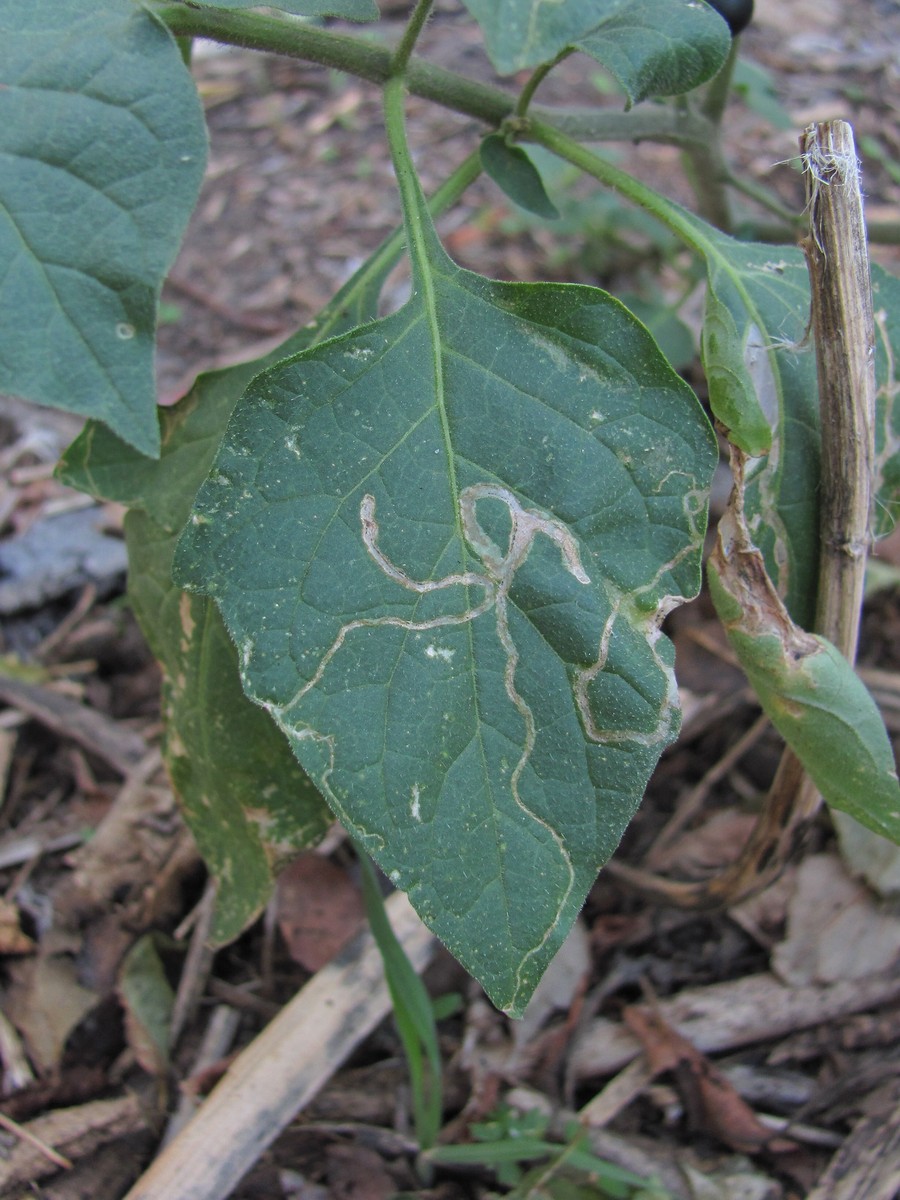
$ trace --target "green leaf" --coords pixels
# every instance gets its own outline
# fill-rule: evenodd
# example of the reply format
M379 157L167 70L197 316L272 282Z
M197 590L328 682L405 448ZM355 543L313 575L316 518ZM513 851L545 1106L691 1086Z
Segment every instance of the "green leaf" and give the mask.
M302 17L334 17L359 22L378 20L379 10L374 0L272 0L264 6ZM261 6L257 0L195 0L198 7L228 10L256 8Z
M164 751L188 821L212 873L220 881L212 940L226 943L257 915L272 889L274 872L288 855L317 840L330 816L270 717L245 697L241 688L236 653L213 603L181 593L171 582L171 562L176 536L186 521L195 492L210 468L232 409L250 379L286 356L373 317L383 281L399 256L402 240L399 232L388 238L309 326L297 332L268 355L251 362L201 375L188 395L175 407L160 411L163 450L159 461L149 461L99 423L90 422L66 453L58 474L71 486L132 507L125 524L130 560L129 591L139 622L163 667ZM474 155L437 192L432 204L440 209L478 174Z
M480 149L481 162L485 171L510 199L519 206L545 219L559 218L560 213L547 194L540 174L527 153L521 147L510 145L501 133L487 135L482 141Z
M153 1075L164 1076L170 1065L170 1030L174 993L168 981L157 946L158 935L149 934L140 938L131 948L122 961L118 974L117 985L124 1012L129 1045L141 1066Z
M886 536L895 528L900 517L900 282L900 280L874 263L871 268L876 336L875 346L877 391L876 408L876 452L873 494L873 531L876 537Z
M809 317L809 282L804 256L797 248L739 242L680 210L707 268L708 291L701 349L712 411L734 445L756 459L748 471L745 500L748 523L770 573L793 618L800 624L810 624L814 605L818 558L819 413L815 354L806 336Z
M720 523L718 544L709 561L708 575L712 597L738 658L767 715L797 755L828 804L847 813L869 829L900 843L900 791L891 746L877 706L847 660L825 639L808 634L793 623L767 575L761 555L752 545L738 513L729 510Z
M686 93L712 78L724 64L732 42L726 22L708 5L685 0L620 0L612 4L599 25L588 34L577 39L577 48L590 55L615 77L625 93L630 105L652 96L666 96Z
M666 95L689 90L717 73L727 54L731 39L725 22L708 5L686 0L572 0L548 5L539 0L466 0L466 6L483 29L487 51L498 73L509 74L551 61L570 45L582 49L603 64L616 77L633 103L649 95Z
M159 453L153 352L159 291L195 202L204 169L206 142L202 108L173 38L149 12L128 0L0 0L0 40L3 50L0 84L0 201L4 214L0 228L0 389L103 421L144 454Z
M714 440L692 392L672 371L643 327L608 294L587 287L497 283L461 270L446 258L421 205L408 217L416 267L415 295L400 312L290 359L254 380L237 407L176 555L176 578L215 597L237 646L245 691L270 710L334 810L501 1008L520 1014L636 807L650 772L679 725L671 646L658 632L661 615L696 590L708 484L716 459Z
M266 713L246 699L241 689L236 652L212 601L186 595L171 582L171 562L176 539L141 511L131 511L124 521L129 558L129 597L140 625L163 669L162 707L165 720L163 750L169 773L202 856L218 884L215 915L209 939L215 944L228 944L259 915L270 897L276 873L297 853L321 839L332 819L320 796L298 764L285 739Z
M289 356L374 318L384 280L399 260L403 244L402 230L393 232L341 288L314 321L289 336L283 343L261 358L211 372L201 373L190 392L174 407L159 410L162 450L160 461L150 461L98 422L90 422L66 451L57 475L67 484L103 500L111 500L146 511L165 531L179 533L187 518L194 495L209 471L235 403L253 377ZM477 154L471 156L441 185L430 202L432 211L440 212L479 175Z

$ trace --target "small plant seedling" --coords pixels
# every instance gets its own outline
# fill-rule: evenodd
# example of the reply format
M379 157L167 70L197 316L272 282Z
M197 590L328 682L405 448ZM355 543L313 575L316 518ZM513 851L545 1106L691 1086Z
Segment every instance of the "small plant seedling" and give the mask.
M707 294L699 351L714 421L731 448L737 486L714 558L713 588L722 618L762 702L830 804L887 838L900 839L900 795L884 724L849 663L855 647L822 615L835 529L819 506L823 438L816 396L841 364L823 363L809 350L810 278L801 248L733 238L733 194L748 190L783 219L784 205L732 174L719 131L750 3L716 9L696 0L465 0L498 74L519 81L518 95L440 68L415 53L431 0L418 0L396 44L329 28L323 17L362 23L378 15L372 0L278 0L261 13L239 0L0 0L2 181L0 388L87 418L60 471L77 488L126 504L130 600L164 675L165 757L188 820L219 887L214 938L229 941L262 910L279 865L320 836L335 814L502 1009L519 1015L634 813L661 753L680 729L673 647L661 630L665 616L699 591L710 482L720 454L709 417L642 321L611 293L578 284L499 282L460 268L445 251L433 223L483 170L518 205L551 220L563 204L534 147L630 205L693 258ZM402 224L311 323L257 362L202 374L177 406L157 409L152 369L160 290L198 195L207 147L202 109L182 51L198 36L330 67L335 90L361 78L383 89L386 134L403 210ZM845 472L865 499L865 524L880 534L894 523L899 499L900 282L873 268L872 351L871 451ZM408 145L404 106L410 91L479 121L469 157L426 199ZM692 213L588 148L596 142L638 139L678 144L698 200ZM589 55L622 92L624 111L540 106L540 83L572 53ZM797 770L771 803L741 874L742 886L803 807ZM809 145L803 160L815 180L815 204L845 182L847 158ZM404 251L412 267L413 295L399 310L379 316L380 288ZM409 1046L419 1045L425 1141L433 1138L427 1020L409 1017ZM670 311L667 343L683 358L685 330ZM868 535L851 538L857 567Z

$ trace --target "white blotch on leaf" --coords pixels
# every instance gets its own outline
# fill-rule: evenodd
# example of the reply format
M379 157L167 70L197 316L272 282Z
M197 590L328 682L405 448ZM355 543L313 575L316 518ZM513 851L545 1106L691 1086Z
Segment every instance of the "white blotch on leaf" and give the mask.
M426 656L433 659L437 658L449 663L455 655L455 651L446 647L437 646L433 644L429 644L425 650Z

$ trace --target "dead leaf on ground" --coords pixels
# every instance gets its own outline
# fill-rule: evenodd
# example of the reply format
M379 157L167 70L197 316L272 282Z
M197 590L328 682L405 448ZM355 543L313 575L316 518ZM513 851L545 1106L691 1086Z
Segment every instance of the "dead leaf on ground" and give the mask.
M787 982L799 987L810 983L826 984L887 974L900 961L900 919L895 906L879 903L864 884L851 878L839 859L832 855L817 855L805 859L797 869L795 890L789 904L787 937L776 947L772 960L773 970Z
M329 1147L326 1154L329 1187L331 1196L343 1200L386 1200L397 1192L397 1182L386 1169L383 1159L374 1151L358 1144L339 1143Z
M47 1073L58 1068L67 1037L98 1002L98 995L80 985L73 959L63 955L43 955L34 959L13 963L9 969L11 981L4 1007L7 1015L26 1042L31 1060L40 1071Z
M163 1076L169 1068L170 1027L174 997L172 988L168 981L158 950L155 937L151 934L138 940L123 960L119 978L118 992L125 1014L125 1028L128 1044L142 1068L150 1074Z
M0 897L0 955L16 955L32 953L35 949L35 942L23 932L20 925L20 914L16 905Z
M786 1139L773 1136L772 1131L764 1126L722 1073L686 1039L670 1026L657 1014L631 1006L623 1011L624 1021L641 1042L653 1076L669 1072L673 1073L692 1129L715 1137L738 1152L750 1154L761 1151L786 1152L796 1150L796 1145Z
M276 895L278 925L292 959L311 972L315 972L331 960L359 929L364 916L364 907L360 893L346 872L321 856L312 853L301 855L279 876Z
M680 835L654 859L654 868L668 873L675 871L689 878L704 877L736 861L758 820L754 814L741 812L735 809L723 809L712 814L708 820Z

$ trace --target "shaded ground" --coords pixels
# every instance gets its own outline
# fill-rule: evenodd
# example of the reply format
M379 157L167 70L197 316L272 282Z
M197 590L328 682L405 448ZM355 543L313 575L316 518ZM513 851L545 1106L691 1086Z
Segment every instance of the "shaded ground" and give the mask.
M4 551L32 530L30 553L0 579L4 651L27 663L32 676L0 683L0 776L6 788L0 823L3 1112L76 1165L70 1170L10 1132L0 1196L120 1198L155 1156L159 1135L216 1080L233 1050L249 1043L359 922L352 857L337 837L287 875L266 919L215 958L202 953L204 874L158 762L158 674L121 599L123 563L116 510L107 506L99 533L94 510L51 480L52 465L77 426L63 417L8 404L0 412L0 512ZM596 1152L691 1197L888 1197L900 1193L896 1116L900 1094L898 924L893 906L849 880L825 820L814 826L783 879L755 900L725 912L691 913L649 904L608 871L594 888L544 1011L515 1029L490 1010L452 961L439 953L427 976L433 994L460 993L458 1010L441 1023L450 1132L459 1141L505 1097L519 1109L588 1110ZM379 93L302 65L230 53L199 56L197 70L213 137L208 180L166 293L159 365L162 395L175 400L199 368L257 355L318 310L398 220L399 212L381 135ZM737 106L727 122L735 161L792 207L802 205L800 178L790 165L798 129L814 118L849 117L862 147L870 221L900 221L900 6L892 2L768 1L744 40L747 57L771 71L792 128L779 129L752 107ZM672 622L687 716L682 736L665 756L618 857L672 877L704 879L724 867L742 846L779 759L781 744L754 707L703 598ZM293 1196L377 1200L403 1190L427 1194L415 1171L406 1078L394 1029L387 1021L366 1038L233 1194L245 1200ZM580 225L559 231L511 212L494 186L481 180L440 227L460 263L498 277L575 279L629 292L642 287L644 243L627 232L622 215L581 193ZM895 585L873 597L865 617L861 660L894 736L900 730L900 597ZM409 123L427 185L434 186L474 147L478 125L411 100ZM469 22L447 7L429 28L422 50L478 78L491 76ZM178 997L171 1047L163 1045L139 958L148 932L170 935L155 944ZM671 147L617 148L629 167L689 203ZM597 92L591 63L574 58L539 98L617 103ZM492 1176L472 1169L439 1176L435 1196L485 1196ZM689 1034L685 1046L658 1022L638 1028L629 1007L642 1000ZM838 1151L847 1153L843 1183L812 1192ZM874 1145L883 1169L877 1187L859 1165ZM47 521L67 512L63 541L50 547ZM896 271L898 251L883 246L875 254ZM659 1068L651 1080L635 1032ZM400 272L387 292L397 304L405 283ZM748 203L742 218L770 219Z

